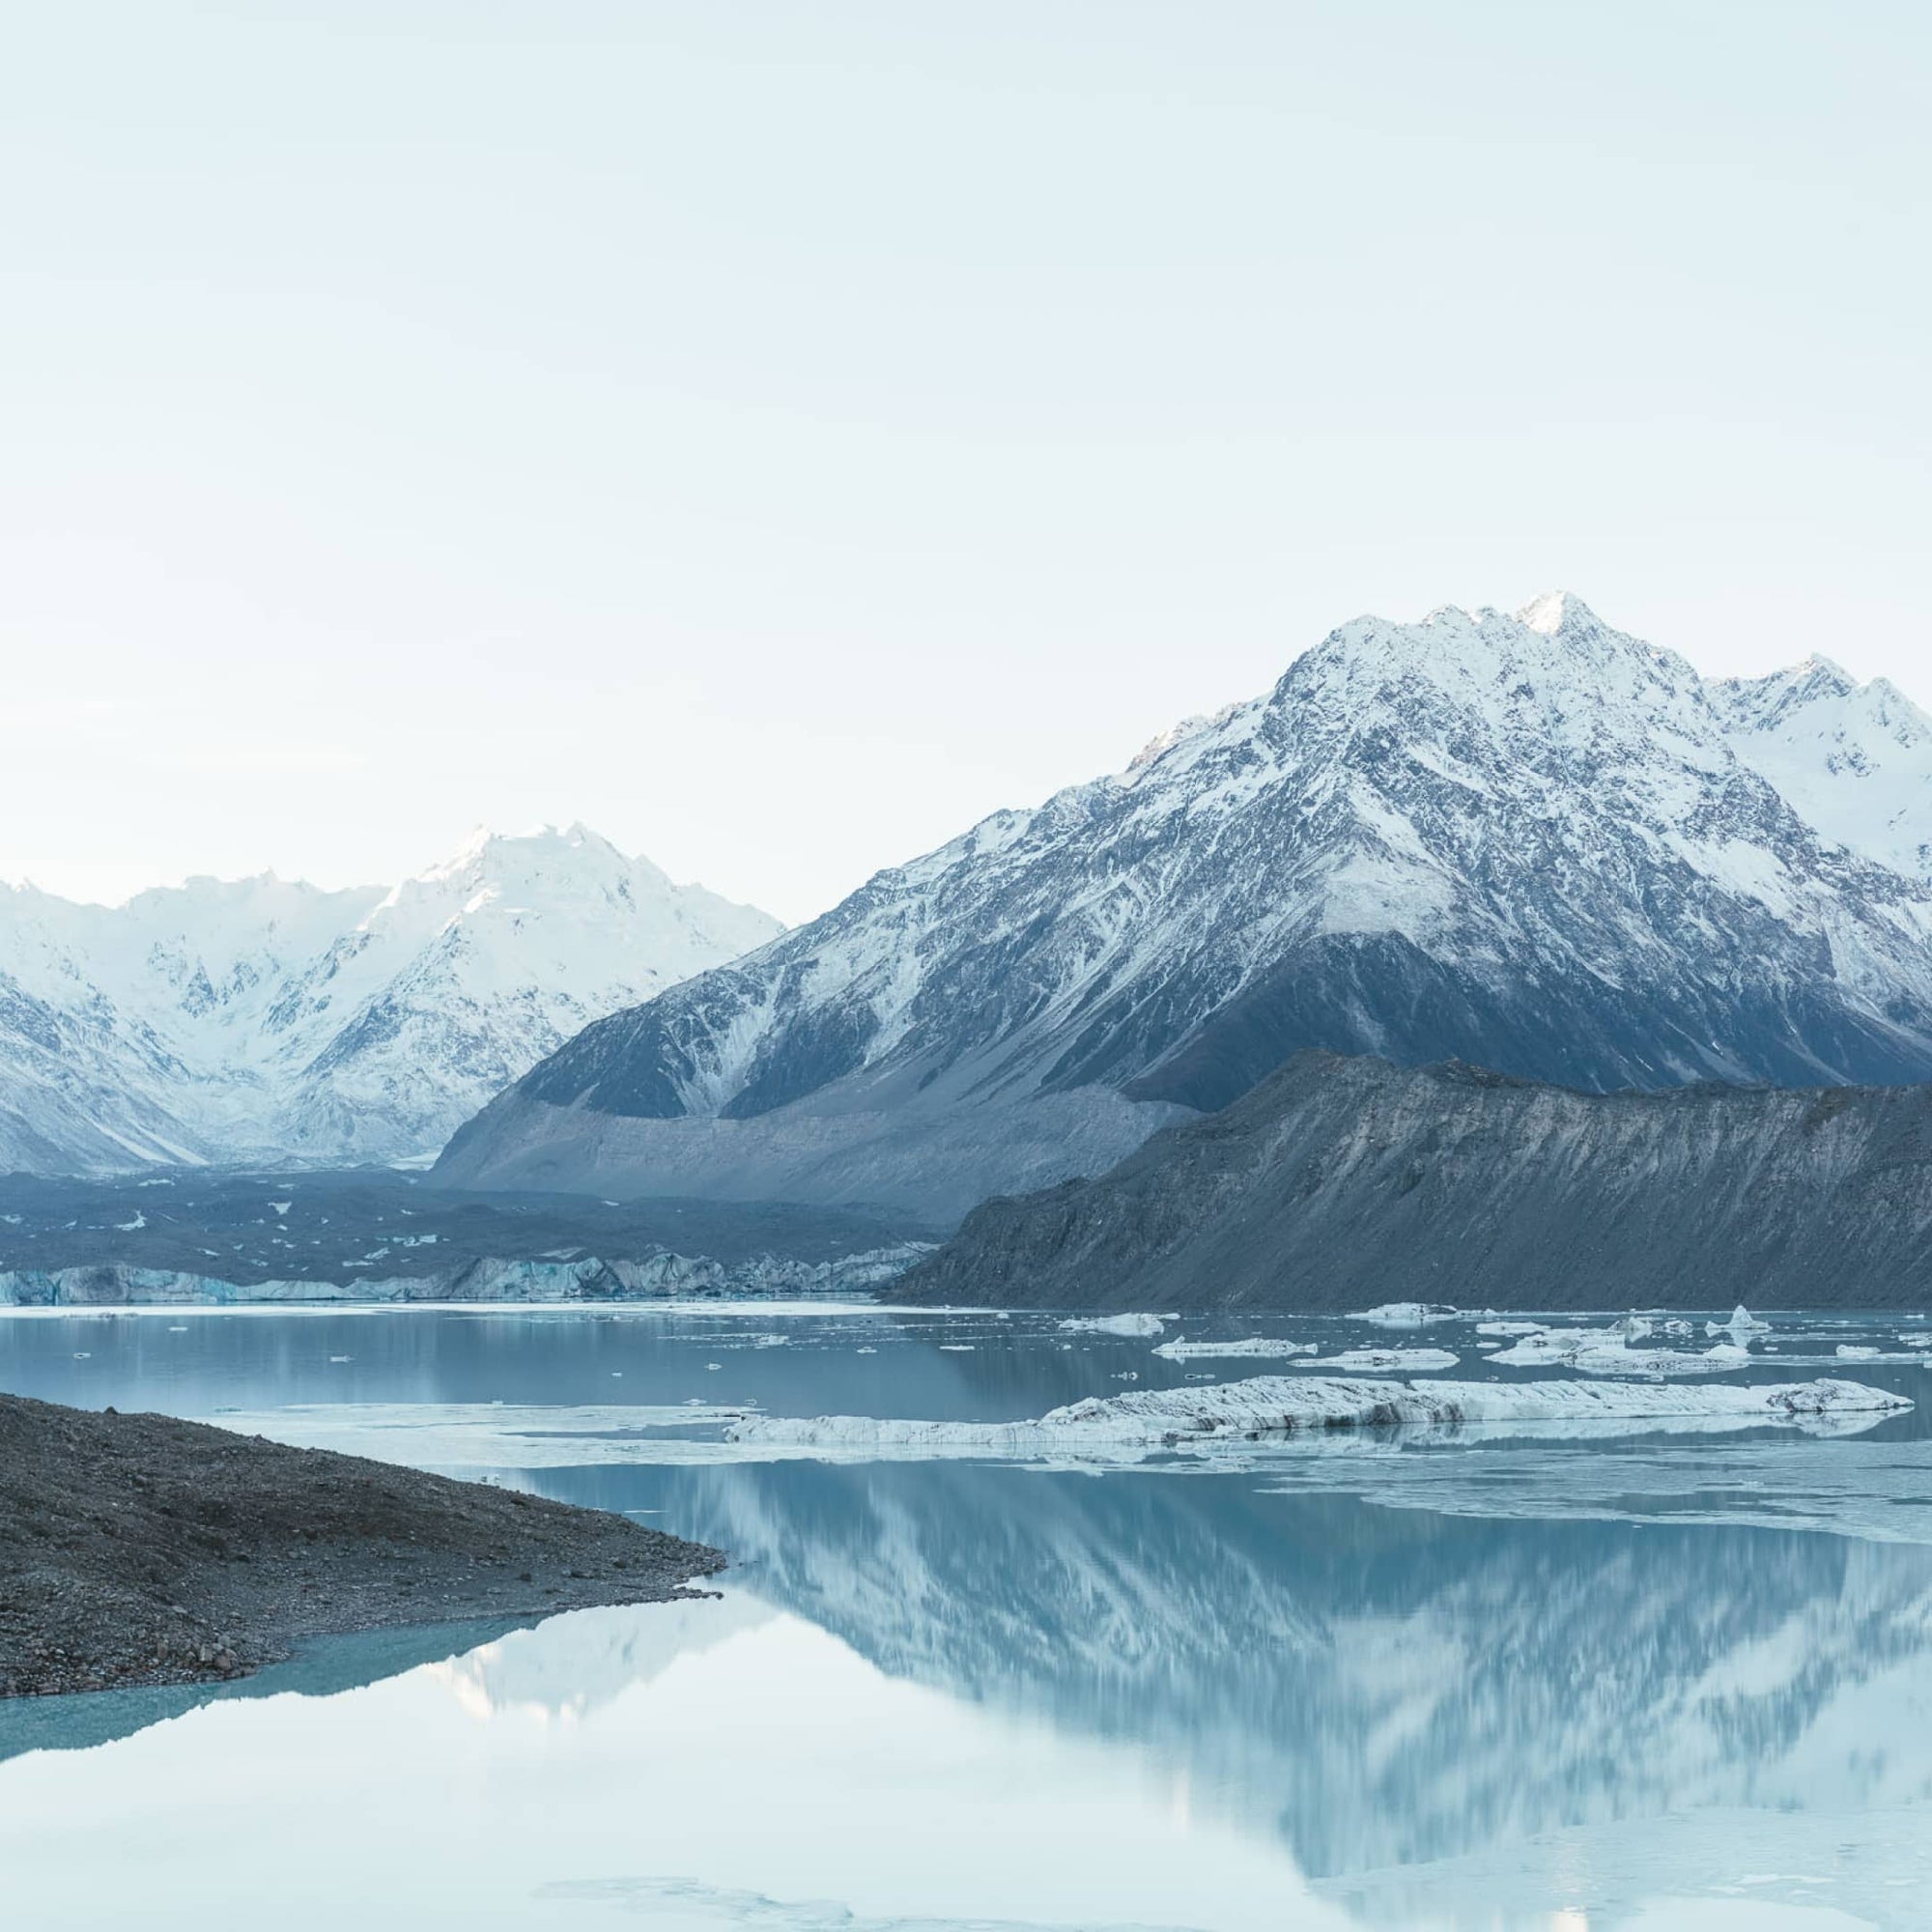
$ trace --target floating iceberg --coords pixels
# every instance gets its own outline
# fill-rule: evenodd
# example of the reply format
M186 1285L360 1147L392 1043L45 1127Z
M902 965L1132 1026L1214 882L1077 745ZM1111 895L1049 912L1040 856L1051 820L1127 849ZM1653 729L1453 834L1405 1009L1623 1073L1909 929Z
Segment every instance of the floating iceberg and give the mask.
M1242 1340L1221 1342L1178 1340L1158 1346L1152 1352L1157 1356L1176 1361L1228 1358L1282 1358L1318 1353L1320 1344L1298 1343L1276 1338L1254 1337Z
M726 1427L730 1443L879 1454L972 1455L1032 1459L1236 1444L1361 1429L1529 1424L1583 1434L1592 1424L1719 1427L1831 1424L1843 1417L1878 1417L1914 1406L1908 1399L1879 1388L1834 1379L1755 1386L1629 1383L1353 1380L1307 1376L1276 1376L1198 1387L1138 1391L1066 1405L1034 1420L971 1422L841 1416L811 1418L747 1417Z
M1566 1367L1593 1375L1695 1375L1726 1373L1747 1365L1751 1359L1747 1349L1735 1343L1722 1343L1703 1351L1658 1348L1632 1348L1632 1342L1650 1333L1650 1323L1634 1316L1605 1329L1542 1328L1521 1336L1513 1346L1488 1356L1490 1361L1511 1367Z
M1403 1373L1443 1370L1458 1366L1460 1357L1449 1350L1418 1348L1397 1349L1351 1349L1327 1357L1316 1357L1303 1365L1307 1369L1329 1368L1354 1373Z
M1770 1333L1771 1324L1754 1318L1743 1304L1738 1304L1726 1323L1706 1322L1707 1337L1729 1333L1733 1338Z
M1064 1320L1058 1325L1062 1332L1098 1334L1129 1338L1142 1338L1155 1336L1163 1332L1165 1324L1161 1317L1151 1314L1123 1314L1094 1318L1082 1318Z
M1154 1349L1154 1354L1175 1361L1206 1359L1312 1357L1304 1366L1310 1369L1338 1369L1350 1372L1392 1373L1420 1372L1457 1367L1460 1357L1446 1350L1428 1349L1351 1349L1327 1357L1320 1357L1318 1344L1259 1337L1228 1342L1192 1342L1178 1340Z
M1460 1312L1452 1306L1415 1302L1397 1302L1378 1306L1355 1314L1352 1319L1389 1327L1421 1327L1439 1321L1455 1319Z

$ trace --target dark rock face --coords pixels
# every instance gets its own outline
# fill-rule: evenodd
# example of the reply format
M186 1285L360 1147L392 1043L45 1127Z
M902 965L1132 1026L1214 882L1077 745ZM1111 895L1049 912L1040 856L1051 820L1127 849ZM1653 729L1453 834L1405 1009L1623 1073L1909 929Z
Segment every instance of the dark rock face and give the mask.
M1166 1129L1105 1176L978 1208L953 1238L893 1288L895 1299L1068 1308L1349 1310L1400 1299L1544 1310L1645 1306L1922 1307L1932 1293L1932 1088L1780 1091L1700 1085L1665 1093L1588 1094L1453 1065L1418 1069L1314 1052L1300 1055L1222 1113Z
M585 1029L456 1135L440 1169L455 1184L750 1195L890 1207L940 1216L987 1194L1095 1172L1183 1108L1219 1108L1306 1046L1425 1065L1450 1056L1581 1089L1663 1088L1705 1079L1794 1085L1932 1080L1932 884L1822 837L1736 748L1710 690L1682 659L1609 630L1574 601L1556 600L1518 617L1446 612L1408 628L1362 619L1298 660L1266 696L1181 729L1120 775L1064 792L1034 812L1002 813L755 953ZM1027 1122L1049 1099L1065 1153L1041 1152Z
M1326 937L1294 955L1206 1020L1179 1050L1125 1088L1130 1097L1172 1100L1205 1112L1228 1105L1295 1052L1314 1046L1350 1054L1375 1054L1407 1065L1453 1058L1587 1091L1670 1087L1708 1059L1719 1040L1755 1082L1815 1087L1826 1067L1839 1080L1877 1084L1932 1077L1918 1043L1887 1015L1858 1011L1822 984L1688 983L1625 990L1585 975L1564 978L1526 975L1520 984L1499 985L1430 954L1399 935Z

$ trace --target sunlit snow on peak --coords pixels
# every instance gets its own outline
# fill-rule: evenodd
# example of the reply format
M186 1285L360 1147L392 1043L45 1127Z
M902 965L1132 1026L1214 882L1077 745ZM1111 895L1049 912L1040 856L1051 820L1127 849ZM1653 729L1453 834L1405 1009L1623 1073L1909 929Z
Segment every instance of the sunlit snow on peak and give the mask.
M1518 621L1540 634L1552 637L1570 629L1602 628L1600 620L1582 600L1570 591L1556 590L1540 595L1517 612Z

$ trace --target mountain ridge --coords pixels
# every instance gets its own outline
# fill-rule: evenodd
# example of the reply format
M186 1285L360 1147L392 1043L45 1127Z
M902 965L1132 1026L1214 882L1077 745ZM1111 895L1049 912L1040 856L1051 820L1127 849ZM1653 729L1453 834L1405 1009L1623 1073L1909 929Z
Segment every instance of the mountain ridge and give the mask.
M1922 1307L1932 1283L1932 1087L1743 1089L1711 1082L1661 1091L1586 1094L1452 1063L1409 1068L1308 1049L1222 1112L1171 1125L1104 1175L978 1206L952 1239L894 1286L903 1301L1177 1311L1341 1312L1391 1300L1543 1311L1621 1307Z
M452 857L394 885L326 889L268 874L228 882L201 875L106 906L66 900L30 886L0 888L0 1170L99 1172L155 1162L353 1161L432 1156L454 1124L589 1020L756 945L782 929L775 919L695 887L678 887L647 860L631 858L582 825L507 837L479 831Z

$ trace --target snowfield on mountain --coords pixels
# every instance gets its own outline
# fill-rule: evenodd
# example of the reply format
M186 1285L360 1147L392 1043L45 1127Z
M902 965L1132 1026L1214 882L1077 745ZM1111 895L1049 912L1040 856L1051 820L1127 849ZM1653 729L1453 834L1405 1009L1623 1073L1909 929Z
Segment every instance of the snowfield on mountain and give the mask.
M1221 1108L1304 1046L1427 1064L1450 1058L1588 1091L1696 1082L1889 1084L1932 1078L1932 886L1923 864L1932 725L1893 691L1859 687L1825 664L1752 683L1705 683L1683 658L1606 627L1575 598L1555 595L1519 612L1441 611L1417 625L1357 619L1296 660L1267 695L1168 732L1122 772L1060 793L1036 810L999 812L934 853L879 874L837 908L749 956L587 1028L459 1132L438 1169L451 1182L844 1203L955 1218L980 1200L1101 1171L1185 1111Z
M464 1118L586 1024L764 942L782 928L767 915L669 878L577 825L515 838L479 835L451 860L397 886L327 891L269 876L231 882L199 877L110 907L70 902L29 888L0 888L0 1171L100 1173L155 1162L347 1162L432 1155Z

